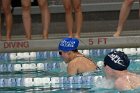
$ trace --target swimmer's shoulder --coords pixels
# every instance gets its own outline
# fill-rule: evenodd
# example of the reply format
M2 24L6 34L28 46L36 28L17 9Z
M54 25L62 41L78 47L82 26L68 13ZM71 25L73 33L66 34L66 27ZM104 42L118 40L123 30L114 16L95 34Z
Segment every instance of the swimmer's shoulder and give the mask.
M129 80L127 80L126 76L124 76L119 78L114 82L116 83L114 83L116 88L120 90L127 90L131 89L131 86Z
M75 63L83 61L85 58L83 56L79 56L70 61L70 63L74 63L77 62Z

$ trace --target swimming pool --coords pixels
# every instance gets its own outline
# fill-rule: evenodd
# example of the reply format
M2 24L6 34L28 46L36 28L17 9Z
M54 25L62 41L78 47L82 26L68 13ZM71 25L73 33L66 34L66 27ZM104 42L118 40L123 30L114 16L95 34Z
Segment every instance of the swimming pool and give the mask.
M42 51L38 52L34 52L14 53L1 53L0 56L0 89L2 92L11 93L17 93L21 92L26 93L32 92L39 93L45 92L54 93L77 93L81 92L102 93L119 93L118 90L112 89L102 89L98 87L94 86L96 82L100 86L99 82L103 75L102 71L99 71L90 76L81 76L67 77L66 70L66 66L61 58L58 53L58 51L46 51L40 52ZM116 49L102 49L84 50L79 50L87 56L96 61L98 65L102 65L101 64L105 55L110 52L114 50L118 50L123 51L128 55L131 61L131 63L129 69L130 70L136 73L140 73L140 48L120 48ZM128 93L128 92L133 93L138 93L140 92L139 88L135 90L131 91L125 91Z

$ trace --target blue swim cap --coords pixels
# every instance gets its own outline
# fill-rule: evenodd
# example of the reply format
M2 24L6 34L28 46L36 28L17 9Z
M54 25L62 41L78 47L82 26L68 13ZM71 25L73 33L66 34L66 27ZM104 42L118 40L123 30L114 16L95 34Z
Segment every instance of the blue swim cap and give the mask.
M79 44L79 40L75 38L64 38L64 39L60 41L58 49L65 52L71 51L77 49Z
M104 58L104 65L107 65L113 69L116 70L122 71L123 70L127 70L128 67L130 63L130 61L128 57L124 52L118 51L114 51L110 53Z

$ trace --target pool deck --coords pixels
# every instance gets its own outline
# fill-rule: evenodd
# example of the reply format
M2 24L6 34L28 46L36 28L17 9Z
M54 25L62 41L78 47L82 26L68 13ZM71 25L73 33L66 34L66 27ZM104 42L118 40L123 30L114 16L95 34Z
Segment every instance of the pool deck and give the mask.
M140 47L140 42L139 44L140 36L140 21L138 17L138 12L136 9L135 11L131 11L131 13L125 25L124 29L119 38L115 38L114 39L113 34L116 30L118 21L119 11L105 11L95 12L97 11L89 12L84 12L84 20L83 27L81 33L80 44L79 49L83 49L106 48L129 48ZM14 21L12 35L12 41L5 41L5 36L6 32L3 24L2 32L3 38L2 36L2 41L0 41L0 52L13 52L40 51L53 50L57 50L58 48L57 49L58 44L63 37L67 37L68 36L66 26L64 13L61 13L57 14L52 14L51 24L49 30L49 38L46 40L42 39L41 23L41 19L39 14L33 14L32 17L32 40L26 40L24 33L25 33L24 30L22 20L22 16L20 15L14 15Z

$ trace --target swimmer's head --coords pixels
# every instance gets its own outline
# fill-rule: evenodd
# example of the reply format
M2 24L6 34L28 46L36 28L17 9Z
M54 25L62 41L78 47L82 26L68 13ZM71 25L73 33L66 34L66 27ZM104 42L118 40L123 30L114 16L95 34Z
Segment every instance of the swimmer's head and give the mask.
M79 40L76 38L65 38L61 40L59 44L58 49L60 51L68 52L69 51L76 50L77 49L79 44Z
M130 61L126 54L124 52L118 51L114 51L110 53L104 58L104 65L106 66L107 65L111 68L115 70L124 71L122 70L127 70L128 67L130 63Z

